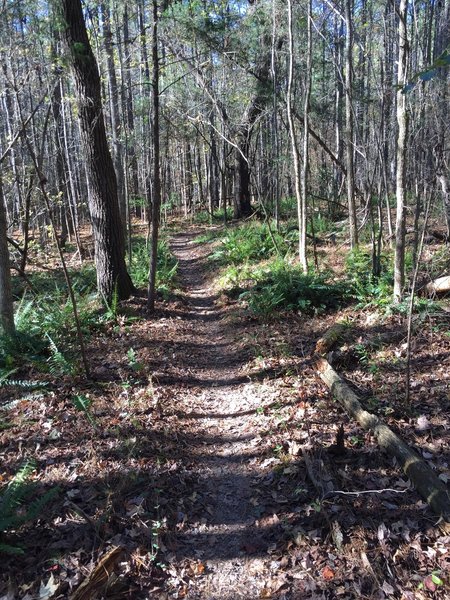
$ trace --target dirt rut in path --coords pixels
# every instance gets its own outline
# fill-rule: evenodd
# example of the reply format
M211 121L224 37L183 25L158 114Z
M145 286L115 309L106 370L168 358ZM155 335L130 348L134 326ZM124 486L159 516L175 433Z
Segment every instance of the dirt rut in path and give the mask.
M190 447L190 469L198 481L193 492L193 511L201 517L196 519L181 513L180 520L185 520L176 541L178 558L199 559L206 572L189 588L188 597L194 599L259 598L264 587L267 553L275 533L270 527L267 535L256 527L252 492L259 441L252 420L261 405L261 400L266 392L263 383L253 382L241 372L249 357L248 351L237 337L236 331L225 316L209 284L205 248L195 242L192 235L180 234L173 239L172 248L179 262L179 273L188 306L181 329L185 339L195 343L194 366L190 369L191 383L187 383L186 394L192 397L192 417L195 413L195 429L198 433L198 443Z

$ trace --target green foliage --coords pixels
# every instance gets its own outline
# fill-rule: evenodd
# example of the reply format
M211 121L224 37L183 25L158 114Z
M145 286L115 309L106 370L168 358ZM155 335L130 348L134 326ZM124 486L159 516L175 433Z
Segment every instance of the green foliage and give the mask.
M119 312L119 298L117 286L115 286L113 292L110 302L107 298L103 297L103 299L106 309L104 316L104 318L107 322L114 321L117 319Z
M212 254L210 258L219 264L224 265L236 265L248 262L254 262L271 257L277 254L277 246L279 252L285 253L288 249L284 238L273 230L272 234L276 244L275 245L271 235L267 223L255 223L251 223L235 228L228 229L222 239L220 245Z
M349 281L351 292L361 304L367 305L370 304L380 306L386 306L390 304L392 300L393 272L391 266L392 262L386 254L381 257L381 273L379 277L374 276L372 269L372 259L369 253L361 249L355 249L350 252L346 259L346 270Z
M71 401L74 407L79 411L84 413L87 419L94 429L96 429L97 425L94 417L90 409L92 401L87 395L79 394L72 397Z
M78 367L79 350L72 305L67 295L67 289L63 274L56 271L31 273L29 277L33 293L23 291L23 282L16 278L14 282L14 295L22 298L15 316L17 334L12 337L0 336L0 381L8 382L8 378L20 368L31 363L42 372L49 372L53 375L74 374ZM101 304L98 297L95 268L90 266L75 270L70 273L77 304L81 329L84 336L112 321L116 321L119 313L119 300L117 290L110 301L106 303L106 311L101 311ZM170 251L167 241L163 238L158 245L158 257L157 288L160 293L167 294L175 285L177 263ZM145 238L135 240L132 262L132 276L137 285L147 286L149 259Z
M193 218L193 223L201 224L220 223L224 221L224 212L223 208L221 209L215 209L212 214L207 210L201 211L195 214ZM226 212L227 216L227 220L230 221L233 217L233 207L227 207Z
M156 278L156 290L166 296L175 286L178 264L170 249L168 242L165 238L161 238L158 243L157 269ZM137 287L146 287L148 283L149 259L149 251L145 237L138 237L133 240L133 250L131 262L131 276L134 282Z
M450 46L438 57L434 61L434 62L422 71L415 73L411 80L402 88L402 93L407 93L413 90L414 88L420 81L425 82L429 81L438 76L440 69L446 69L450 67Z
M137 372L142 371L144 367L144 366L138 359L135 350L131 347L127 352L128 363L131 369Z
M34 496L35 486L29 480L36 467L34 461L30 460L25 462L10 482L0 493L0 535L19 529L24 524L28 522L33 521L40 517L46 504L56 496L59 491L59 488L53 488L38 498L26 504ZM0 540L0 553L15 554L24 554L22 547L5 543Z
M296 198L292 196L288 196L281 199L279 203L279 210L281 218L292 218L297 217L297 202Z
M257 269L252 276L256 284L253 288L241 294L241 298L246 300L250 309L256 314L265 317L270 316L273 312L282 310L293 311L298 311L309 314L320 311L336 308L347 300L347 294L344 284L328 282L326 275L312 273L304 275L299 266L293 265L278 259L262 269Z
M318 234L331 232L335 229L335 225L331 220L319 213L313 216L312 224L309 220L307 228L308 233L317 235Z

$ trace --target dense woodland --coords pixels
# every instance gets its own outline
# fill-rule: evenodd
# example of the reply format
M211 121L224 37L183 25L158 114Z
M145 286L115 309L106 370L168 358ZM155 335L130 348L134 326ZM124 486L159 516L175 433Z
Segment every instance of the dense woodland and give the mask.
M202 598L402 598L447 598L450 587L448 541L450 516L448 439L449 389L450 195L450 0L137 0L136 4L112 0L4 0L0 5L0 370L0 552L5 556L0 598Z

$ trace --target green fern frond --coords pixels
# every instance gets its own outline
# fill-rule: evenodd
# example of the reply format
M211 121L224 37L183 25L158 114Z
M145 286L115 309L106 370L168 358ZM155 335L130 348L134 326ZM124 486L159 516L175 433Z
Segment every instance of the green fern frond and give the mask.
M25 552L22 548L15 546L7 545L9 544L0 543L0 554L18 555L22 555L26 553Z
M73 374L74 370L74 366L72 365L58 348L53 340L47 332L46 336L49 341L50 356L47 360L49 367L50 374L54 375L69 374Z
M91 399L85 395L79 394L71 398L72 403L76 409L85 413L86 417L91 425L92 425L95 429L97 425L94 417L90 411Z
M5 490L0 497L0 531L5 530L2 526L2 522L9 519L13 516L18 507L22 505L29 489L27 481L36 468L36 464L34 460L31 459L26 461L8 484Z
M34 390L35 389L39 389L43 388L48 387L49 383L44 381L22 380L14 380L3 378L0 381L0 387L17 387ZM15 369L10 372L11 374L17 370Z
M36 486L28 481L30 477L36 468L36 463L32 459L26 461L5 488L0 494L0 534L9 531L17 529L27 522L35 520L40 517L46 504L56 496L59 492L59 488L52 488L41 496L27 505L26 504L27 499L32 495ZM23 550L18 546L13 546L0 541L0 553L15 554L24 554Z

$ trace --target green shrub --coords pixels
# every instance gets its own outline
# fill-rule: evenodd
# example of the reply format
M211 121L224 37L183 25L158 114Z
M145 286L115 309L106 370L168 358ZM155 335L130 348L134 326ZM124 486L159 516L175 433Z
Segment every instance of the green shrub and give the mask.
M246 300L250 309L256 314L265 317L277 310L298 311L308 314L335 308L344 303L348 298L344 283L330 283L325 275L312 273L304 275L299 267L278 259L273 262L263 269L258 270L252 275L255 282L254 288L241 294L241 298Z
M314 233L316 235L322 233L327 233L332 231L335 229L335 225L333 221L332 221L326 217L319 213L319 214L314 215L312 222L308 219L307 229L310 234Z

